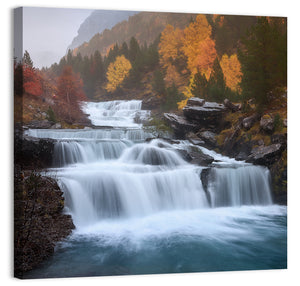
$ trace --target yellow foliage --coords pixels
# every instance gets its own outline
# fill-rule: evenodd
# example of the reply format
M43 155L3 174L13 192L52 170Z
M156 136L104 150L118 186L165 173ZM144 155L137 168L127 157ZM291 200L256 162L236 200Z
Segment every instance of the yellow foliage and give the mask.
M227 54L224 54L220 62L221 68L222 68L225 79L226 84L231 90L236 91L240 91L239 88L239 83L241 82L242 74L241 69L241 65L236 54L231 55L229 58Z
M110 64L108 68L107 74L106 74L108 82L106 86L106 89L108 92L112 92L116 90L116 88L120 86L124 80L128 75L130 70L132 67L130 61L128 60L122 55L123 56L118 56L115 61L116 62L110 63Z
M183 39L183 31L178 28L174 29L174 27L173 26L168 24L164 30L161 34L161 36L159 46L159 52L161 64L165 67L168 67L175 59L179 57L181 52Z
M211 27L206 19L205 15L198 15L195 22L191 23L184 31L184 35L183 50L187 58L187 62L189 70L193 75L199 71L205 74L209 77L212 66L215 59L217 55L214 42L211 38Z
M185 96L185 99L177 103L178 107L178 109L181 109L186 106L187 102L189 98L193 97L191 90L194 83L194 76L193 74L190 78L190 81L188 87L185 88L185 91L183 91L183 95Z
M166 84L166 86L171 86L174 82L175 86L180 80L180 75L177 71L174 65L169 65L167 68L166 72L166 76L165 76L164 80Z

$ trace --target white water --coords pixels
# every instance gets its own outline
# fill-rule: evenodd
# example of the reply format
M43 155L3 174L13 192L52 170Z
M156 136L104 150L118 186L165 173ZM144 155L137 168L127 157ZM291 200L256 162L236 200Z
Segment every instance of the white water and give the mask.
M237 257L231 257L232 253L240 253L239 245L235 245L234 241L246 241L245 253L251 249L253 257L259 256L252 244L268 241L284 235L275 218L286 216L286 208L272 205L268 170L263 167L255 166L226 157L201 147L196 147L185 141L181 141L177 144L171 144L158 138L147 143L143 140L152 136L143 131L134 121L135 113L140 113L140 102L118 102L90 103L85 105L84 110L89 113L93 124L100 126L107 126L107 122L115 123L116 128L110 128L87 130L28 130L27 135L45 138L58 138L55 149L54 166L60 168L52 169L64 192L66 211L71 214L76 227L74 234L66 244L66 249L70 248L70 260L74 260L72 270L65 270L59 254L56 262L58 266L53 268L54 278L60 270L62 275L83 275L93 269L91 258L95 263L95 274L109 273L110 258L114 261L118 260L112 253L120 251L134 257L136 252L147 261L149 251L160 258L160 253L175 252L171 247L172 243L179 249L187 243L194 246L198 251L204 248L210 249L212 265L210 268L200 263L199 256L190 252L191 265L195 264L198 271L208 270L243 269L258 266L256 258L250 264L246 263L248 254L239 267L235 266ZM201 173L205 167L190 164L182 159L178 150L188 150L192 148L197 148L215 159L208 180L208 188L205 192L201 179ZM158 261L150 259L146 270L142 270L141 262L132 265L132 273L151 273ZM220 246L231 260L232 266L228 267L224 264L218 268L219 255L213 249ZM183 258L178 262L168 258L165 263L179 265ZM162 273L170 270L159 268L153 273ZM181 252L189 251L183 248L175 254L182 258ZM178 272L177 268L170 268L172 272ZM87 265L83 271L81 265ZM262 257L269 254L262 253ZM121 124L127 127L120 128ZM170 240L171 245L165 242Z

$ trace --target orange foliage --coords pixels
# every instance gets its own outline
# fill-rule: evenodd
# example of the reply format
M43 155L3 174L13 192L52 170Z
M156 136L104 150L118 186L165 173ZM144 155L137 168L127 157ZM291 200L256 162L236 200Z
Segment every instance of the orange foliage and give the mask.
M25 94L32 95L37 97L41 96L42 92L41 78L40 77L35 70L35 69L29 66L25 65L23 65L23 86Z
M167 86L171 86L174 82L175 86L179 81L180 83L180 75L177 71L175 66L173 65L169 65L167 68L166 72L166 76L165 76L164 80Z
M198 15L195 22L191 23L184 31L183 53L187 56L187 61L188 67L191 73L194 74L199 71L205 74L209 77L212 66L215 59L217 55L214 42L211 38L211 27L206 19L205 15Z
M231 90L235 91L239 91L239 83L241 82L242 74L241 69L241 65L236 54L231 55L229 58L227 54L224 54L220 62L221 68L222 68L225 79L226 84Z
M179 57L180 57L182 53L183 37L183 31L178 28L174 29L175 28L171 25L167 25L163 32L162 32L159 45L159 52L161 64L166 68L175 60Z
M77 119L79 114L81 114L80 106L79 105L81 101L86 101L87 99L83 91L83 83L79 75L74 73L71 66L65 66L61 75L58 79L57 90L57 97L55 106L55 110L59 115L59 117L70 122L72 122Z

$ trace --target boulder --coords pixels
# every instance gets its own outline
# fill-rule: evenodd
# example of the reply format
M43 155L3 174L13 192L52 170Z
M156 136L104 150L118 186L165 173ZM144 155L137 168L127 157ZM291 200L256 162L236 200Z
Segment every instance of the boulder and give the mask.
M268 133L272 133L274 129L274 121L272 117L268 115L265 115L261 117L260 122L260 128L264 131Z
M52 128L50 129L61 129L62 127L61 123L56 123L50 127Z
M194 97L190 98L189 98L187 102L187 105L196 106L203 106L205 104L205 100L200 98Z
M169 124L171 128L173 128L175 135L179 137L184 137L187 132L194 131L197 129L197 125L192 123L187 120L182 116L177 115L172 113L164 113L164 117L165 121Z
M282 133L278 134L273 134L271 137L271 141L273 144L277 144L278 143L286 146L287 144L287 133Z
M259 116L256 114L254 114L250 116L245 118L242 120L242 124L243 128L246 128L244 129L248 130L259 120Z
M226 108L233 112L236 112L240 110L241 108L241 104L233 104L229 99L225 99L223 103Z
M203 140L198 137L195 133L191 132L187 134L186 137L189 141L190 142L195 145L202 145L202 146L206 143Z
M199 128L203 127L207 129L216 129L223 124L223 119L224 115L227 110L223 104L219 104L215 102L205 102L202 106L196 105L186 105L183 109L183 113L186 118L192 122L198 124Z
M214 132L210 131L201 131L203 132L198 132L197 134L199 138L203 140L206 144L207 145L211 147L215 147L217 145L216 134Z
M192 151L188 153L189 155L192 159L190 162L190 163L195 164L201 166L207 166L211 164L214 160L214 158L208 155L201 152L198 152Z
M269 166L278 160L284 148L284 146L283 145L278 143L279 144L274 144L267 146L261 146L254 148L249 156L246 161L247 162L260 165Z

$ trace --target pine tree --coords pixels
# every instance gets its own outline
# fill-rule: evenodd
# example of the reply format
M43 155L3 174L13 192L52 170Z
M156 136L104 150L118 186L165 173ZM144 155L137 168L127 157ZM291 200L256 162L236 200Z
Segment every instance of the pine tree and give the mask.
M209 100L213 100L218 102L222 102L223 101L225 96L226 86L223 72L218 59L217 57L214 62L213 67L208 83L207 91Z
M194 78L193 82L191 86L191 92L195 97L204 98L207 96L207 87L208 83L205 75L198 71L194 76Z
M24 65L28 67L33 68L33 62L28 51L26 50L25 50L23 58L23 65Z

